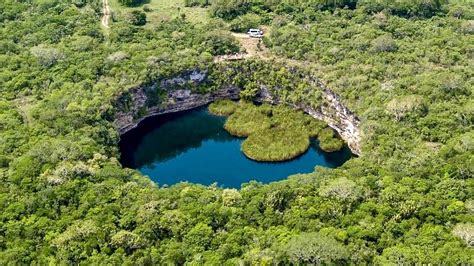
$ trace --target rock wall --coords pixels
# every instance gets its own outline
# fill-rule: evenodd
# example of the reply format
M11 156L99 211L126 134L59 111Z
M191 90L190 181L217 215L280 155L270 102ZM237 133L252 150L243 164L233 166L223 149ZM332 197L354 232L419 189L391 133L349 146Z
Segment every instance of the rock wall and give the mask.
M188 110L199 107L220 99L239 99L240 88L229 85L211 93L203 94L193 92L189 89L182 88L187 84L197 84L206 82L207 78L207 73L198 71L194 71L172 79L164 80L157 84L136 87L129 90L129 108L125 111L118 111L115 116L115 123L120 133L123 134L136 127L143 120L151 116ZM282 102L265 85L261 85L257 100L264 102L286 104L302 110L317 119L325 121L332 128L337 131L340 136L348 145L351 150L354 154L360 155L360 145L361 133L359 128L360 122L356 115L347 108L342 102L338 96L317 79L310 77L310 83L315 88L319 88L323 94L324 104L316 108L303 102L296 104L292 103ZM147 107L147 91L155 91L158 87L162 88L166 93L165 101L156 106Z
M346 107L342 102L339 96L326 87L320 80L310 77L309 80L312 87L321 89L324 100L324 104L316 108L311 106L311 104L302 102L295 104L296 103L283 102L274 95L268 87L262 85L258 96L259 101L272 103L273 104L285 104L301 110L315 118L324 121L332 128L338 132L342 139L346 142L353 153L360 156L360 149L361 133L359 128L360 126L360 121L355 114Z
M149 117L163 114L183 111L192 109L203 106L220 99L238 99L240 90L237 88L230 86L211 93L205 94L193 93L189 90L181 89L170 91L168 93L166 102L159 105L148 108L146 107L147 99L145 88L141 87L134 88L130 91L131 93L132 108L128 111L124 112L118 112L115 116L114 122L119 130L120 134L123 134L136 127L137 127L140 122ZM144 110L145 110L143 115L139 114Z

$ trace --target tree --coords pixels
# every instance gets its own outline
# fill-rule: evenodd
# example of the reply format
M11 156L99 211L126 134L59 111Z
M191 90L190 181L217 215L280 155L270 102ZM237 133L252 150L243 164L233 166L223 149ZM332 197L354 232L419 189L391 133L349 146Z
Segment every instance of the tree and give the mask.
M409 95L407 96L399 97L392 100L387 104L387 111L394 116L397 121L401 120L410 114L422 114L426 111L426 107L425 107L423 98L421 96L413 95Z
M474 247L474 225L470 223L458 223L454 228L452 232L454 235L462 239L468 247Z
M236 18L230 22L230 28L232 31L239 32L246 32L250 29L253 28L257 28L260 24L260 18L258 15L252 14L246 14Z
M199 223L191 229L186 235L184 239L184 242L190 246L192 248L196 250L202 251L207 250L211 242L214 233L211 227L204 223Z
M318 233L303 233L298 236L292 237L285 247L285 254L290 262L296 264L315 264L319 265L324 264L341 264L345 262L349 259L349 253L346 247L332 238L327 236L324 236Z
M57 61L65 57L64 56L58 49L46 47L45 45L41 45L33 47L30 50L34 57L36 57L39 63L45 67L50 67L54 65Z
M140 5L146 2L146 0L118 0L120 4L125 5L123 6L128 6L128 7Z
M361 188L357 186L355 182L348 179L344 177L342 177L331 181L327 184L320 187L319 190L319 194L324 197L335 198L342 201L353 201L357 200L360 196L361 192Z
M131 24L135 25L136 26L142 26L146 24L147 20L146 13L142 11L138 10L133 10L130 14L129 20Z
M131 254L134 250L138 249L143 246L143 244L139 236L135 233L123 230L121 230L112 236L111 240L111 244L115 247L124 249L127 254Z

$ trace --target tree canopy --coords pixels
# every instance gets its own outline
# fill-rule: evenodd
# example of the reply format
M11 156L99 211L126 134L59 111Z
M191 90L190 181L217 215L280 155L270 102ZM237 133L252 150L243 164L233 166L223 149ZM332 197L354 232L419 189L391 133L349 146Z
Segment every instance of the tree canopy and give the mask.
M217 264L423 264L474 265L473 235L474 211L474 175L473 30L474 8L471 2L430 0L416 1L263 1L221 0L211 2L209 22L195 25L180 15L143 25L143 14L135 11L138 21L117 14L108 29L101 28L102 2L94 0L66 0L18 1L6 0L0 4L0 264ZM264 184L253 182L245 184L238 190L184 183L162 188L136 170L123 168L120 162L119 133L113 121L117 112L132 109L129 99L131 91L138 86L156 87L150 94L148 106L156 106L165 103L166 92L160 82L197 69L208 71L208 80L197 87L187 83L178 88L206 94L228 84L242 89L242 98L254 99L263 78L283 103L303 102L325 108L321 94L301 74L313 73L361 118L362 154L336 169L317 168L313 173L292 176L279 182ZM263 41L277 60L245 60L229 63L216 63L213 56L239 52L241 48L226 26L249 14L270 29Z

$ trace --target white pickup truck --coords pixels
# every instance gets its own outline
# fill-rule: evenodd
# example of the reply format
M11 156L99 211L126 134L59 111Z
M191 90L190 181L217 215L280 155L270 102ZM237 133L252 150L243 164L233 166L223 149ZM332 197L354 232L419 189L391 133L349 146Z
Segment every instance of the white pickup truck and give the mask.
M246 33L250 36L248 37L257 38L262 38L264 33L262 30L258 29L251 29Z

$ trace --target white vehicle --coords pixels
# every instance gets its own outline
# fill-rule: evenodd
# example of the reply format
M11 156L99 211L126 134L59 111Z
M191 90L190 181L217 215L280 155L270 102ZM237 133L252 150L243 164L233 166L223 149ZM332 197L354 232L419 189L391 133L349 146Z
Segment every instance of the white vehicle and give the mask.
M264 33L263 32L262 30L258 29L251 29L247 32L249 36L249 37L258 38L262 38Z

